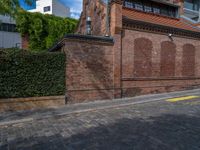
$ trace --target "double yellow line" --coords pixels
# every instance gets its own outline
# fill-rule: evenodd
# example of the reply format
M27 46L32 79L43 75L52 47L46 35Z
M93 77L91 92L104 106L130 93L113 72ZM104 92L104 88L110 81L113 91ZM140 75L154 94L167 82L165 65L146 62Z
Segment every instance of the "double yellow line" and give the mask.
M195 99L200 97L200 96L184 96L186 97L182 97L174 98L166 100L168 102L176 102L180 101L189 100Z

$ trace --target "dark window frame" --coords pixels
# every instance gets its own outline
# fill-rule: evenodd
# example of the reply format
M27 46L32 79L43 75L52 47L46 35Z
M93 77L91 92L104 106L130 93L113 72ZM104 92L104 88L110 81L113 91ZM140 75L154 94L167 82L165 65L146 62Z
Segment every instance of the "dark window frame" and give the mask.
M43 6L43 11L46 12L52 11L51 10L51 6L45 6L44 8Z
M157 3L152 1L140 0L125 0L124 3L124 7L131 8L141 11L143 11L149 13L160 14L158 15L166 16L174 18L177 18L178 14L178 8L171 6ZM132 6L131 4L132 2Z

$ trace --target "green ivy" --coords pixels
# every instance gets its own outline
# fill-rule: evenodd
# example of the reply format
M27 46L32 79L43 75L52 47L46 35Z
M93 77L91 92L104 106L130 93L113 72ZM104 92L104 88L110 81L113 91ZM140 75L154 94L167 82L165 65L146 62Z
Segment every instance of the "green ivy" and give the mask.
M33 51L40 51L49 49L52 46L66 34L69 33L73 33L75 30L77 24L77 20L70 18L63 18L52 15L37 13L32 13L24 11L19 11L19 12L16 16L16 22L18 31L23 35L21 36L28 35L29 39L29 49Z
M65 55L62 53L37 53L23 50L19 50L15 49L16 50L0 50L0 98L23 97L46 96L65 95Z

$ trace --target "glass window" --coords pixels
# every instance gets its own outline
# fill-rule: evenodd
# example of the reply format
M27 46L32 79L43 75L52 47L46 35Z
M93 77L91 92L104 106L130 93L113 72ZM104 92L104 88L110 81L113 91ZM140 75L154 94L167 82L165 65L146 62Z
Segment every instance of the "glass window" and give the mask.
M153 13L158 14L160 14L160 9L155 7L153 9Z
M46 12L50 11L51 7L50 9L50 6L46 6L48 7L44 7L44 12Z
M129 8L133 8L133 3L129 1L125 1L125 7Z
M144 6L144 11L147 12L152 12L152 7L147 5Z
M188 9L198 11L199 9L199 0L185 0L184 3L184 7Z
M12 32L16 32L16 25L12 24L3 23L1 24L0 25L0 31Z
M135 3L135 9L143 11L143 5L140 3Z

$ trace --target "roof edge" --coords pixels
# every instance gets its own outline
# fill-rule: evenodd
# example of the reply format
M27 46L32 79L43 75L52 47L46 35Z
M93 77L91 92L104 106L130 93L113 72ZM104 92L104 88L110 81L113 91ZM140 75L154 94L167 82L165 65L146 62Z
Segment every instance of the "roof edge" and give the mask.
M95 42L99 44L113 45L114 44L114 40L113 37L97 36L93 35L89 35L75 34L66 34L62 39L53 46L47 50L50 52L53 52L58 50L64 45L64 41L66 40L73 41L86 42L90 42L94 43Z
M151 31L151 32L153 31L159 33L169 33L180 36L196 38L196 39L200 39L200 32L197 32L189 30L181 29L167 26L154 24L152 23L141 21L131 19L127 17L123 16L123 28L136 29L138 29L146 31Z

